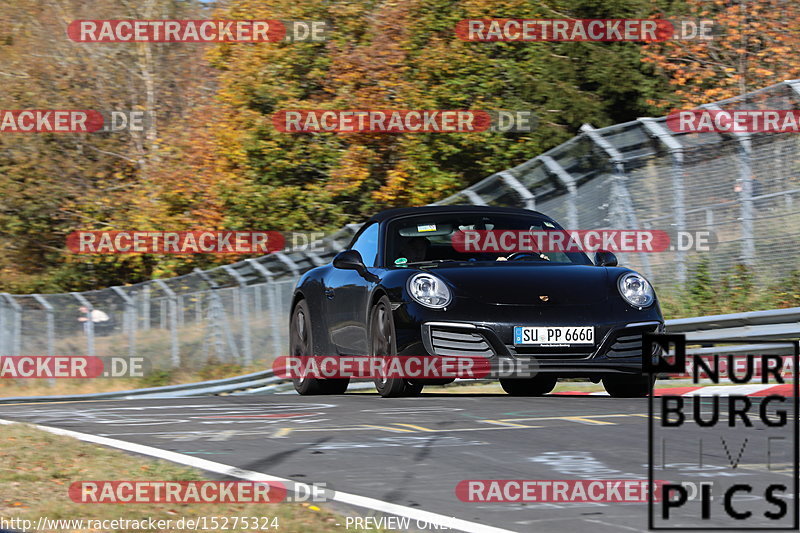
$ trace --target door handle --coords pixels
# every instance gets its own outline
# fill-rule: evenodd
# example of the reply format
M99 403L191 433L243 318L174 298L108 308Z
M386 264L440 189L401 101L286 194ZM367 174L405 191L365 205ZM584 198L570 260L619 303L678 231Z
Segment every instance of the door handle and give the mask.
M333 299L334 297L334 290L331 288L325 288L324 291L324 293L327 299Z

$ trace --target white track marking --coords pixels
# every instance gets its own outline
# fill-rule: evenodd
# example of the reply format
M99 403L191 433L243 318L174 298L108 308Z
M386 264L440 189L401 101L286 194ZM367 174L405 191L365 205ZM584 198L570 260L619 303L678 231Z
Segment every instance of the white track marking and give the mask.
M305 494L312 494L311 486L288 479L253 471L240 469L236 467L154 447L58 428L33 424L29 424L36 428L53 434L71 437L79 440L158 458L172 462L231 477L258 482L282 482L290 491L292 487L302 487ZM405 517L423 522L470 533L514 533L513 531L477 523L362 496L336 491L330 496L331 500L392 515ZM16 423L16 421L0 419L0 424L6 425Z
M614 530L624 529L638 532L642 531L641 529L627 526L623 526L618 524L613 524L599 520L595 519L584 519L584 521L598 524L602 524L608 526Z

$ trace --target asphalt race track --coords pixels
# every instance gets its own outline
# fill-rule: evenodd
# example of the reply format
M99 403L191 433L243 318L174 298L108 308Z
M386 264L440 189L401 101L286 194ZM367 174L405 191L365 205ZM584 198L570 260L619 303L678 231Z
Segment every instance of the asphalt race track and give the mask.
M515 531L550 531L581 532L642 531L647 529L647 503L467 503L457 500L454 488L463 479L520 479L545 480L598 479L647 479L647 399L619 399L591 396L550 396L538 398L514 398L499 394L448 394L432 392L417 398L382 399L373 394L349 394L341 396L303 397L292 395L262 395L45 404L0 405L0 418L61 428L138 443L303 482L325 482L329 488ZM749 457L750 450L740 456L737 473L752 483L768 473L763 463ZM728 462L725 452L709 447L705 460L712 469ZM792 482L792 468L768 472L783 477L789 487ZM687 437L700 429L690 424L681 429Z

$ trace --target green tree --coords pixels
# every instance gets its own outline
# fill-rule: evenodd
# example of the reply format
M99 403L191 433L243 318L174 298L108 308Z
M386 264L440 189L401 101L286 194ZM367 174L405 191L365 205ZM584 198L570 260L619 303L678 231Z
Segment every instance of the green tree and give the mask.
M3 83L2 109L93 109L101 111L144 111L155 118L143 132L75 134L0 133L0 284L5 292L74 290L149 278L153 272L152 257L106 257L73 256L65 249L66 236L76 229L148 229L161 218L153 169L161 149L160 126L178 123L196 105L197 86L203 84L202 49L192 45L141 43L90 44L69 41L65 26L74 19L164 18L202 18L202 4L177 0L148 0L144 2L67 0L56 2L33 0L22 3L0 2L0 79Z
M661 101L668 93L667 83L642 62L640 43L480 43L459 41L453 30L463 18L646 18L653 6L643 0L405 0L400 2L305 0L229 0L211 14L200 0L95 1L75 0L33 0L23 6L0 4L0 77L4 82L4 108L145 109L157 118L144 134L2 136L0 143L0 282L4 290L76 290L186 272L195 267L230 261L231 257L75 257L65 252L64 237L75 229L334 229L386 207L424 204L442 198L495 172L523 162L570 138L585 121L600 127L655 112L648 102ZM78 44L63 37L65 24L73 19L164 18L204 18L326 20L332 28L328 42L294 43L227 43L209 47L177 44ZM408 134L288 134L277 132L269 120L276 111L290 109L493 109L532 110L539 118L539 129L530 133Z
M319 0L300 3L278 0L269 4L238 0L220 13L219 17L326 19L334 29L328 43L264 44L246 47L224 44L211 54L213 65L220 70L220 101L224 123L215 151L239 182L225 209L228 223L284 228L333 227L389 206L422 204L436 200L497 171L522 162L572 137L584 121L603 126L653 112L647 103L667 90L664 81L652 75L652 67L642 64L639 43L480 43L460 41L453 32L457 22L465 18L510 17L547 18L602 18L643 17L652 10L649 1L600 1L448 0L331 3ZM540 118L540 127L532 133L298 134L281 133L270 126L270 116L281 109L532 109Z

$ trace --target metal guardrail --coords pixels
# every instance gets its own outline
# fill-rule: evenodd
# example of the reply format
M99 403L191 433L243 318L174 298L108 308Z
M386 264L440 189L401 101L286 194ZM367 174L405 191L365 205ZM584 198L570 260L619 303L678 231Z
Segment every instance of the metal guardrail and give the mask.
M666 324L668 333L684 333L689 341L707 342L711 343L717 340L742 340L742 345L726 346L725 353L749 353L792 355L786 344L747 344L751 340L788 339L800 339L800 307L792 308L667 320ZM272 370L268 370L229 378L186 384L113 392L73 395L0 398L0 404L9 403L119 399L172 398L178 397L243 393L274 393L291 389L289 380L276 376ZM718 353L719 349L715 347L702 347L690 351L700 354Z
M272 370L232 377L194 383L120 391L86 394L49 396L9 397L0 398L0 404L9 403L72 401L125 399L172 398L194 396L228 394L243 391L260 390L267 391L284 388L290 384L285 379L275 376Z
M800 240L800 176L796 170L800 139L795 133L756 133L746 136L712 132L692 133L671 131L664 117L639 119L602 128L585 124L577 136L515 167L497 172L436 203L444 205L468 204L534 208L564 222L569 229L661 229L677 240L679 232L714 231L717 243L706 251L677 249L656 253L626 253L621 263L645 274L659 289L685 286L693 270L706 261L714 278L743 263L758 275L787 276L796 272L800 251L785 243ZM349 242L359 225L351 224L324 239L287 248L281 252L172 278L79 293L0 295L0 355L80 353L147 357L154 368L172 368L209 362L267 363L270 355L286 353L291 286L303 272L327 262ZM800 101L800 80L791 80L704 107L711 109L795 109ZM96 309L109 317L96 323L86 320ZM771 336L783 334L783 329L760 331Z
M752 341L800 339L800 307L792 308L687 318L666 321L667 333L684 333L689 341L705 344L724 339L741 341L742 344L726 345L725 353L750 353L784 355L791 355L792 351L786 343L764 344L753 344ZM709 355L719 352L719 348L710 346L688 350L699 355Z

